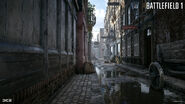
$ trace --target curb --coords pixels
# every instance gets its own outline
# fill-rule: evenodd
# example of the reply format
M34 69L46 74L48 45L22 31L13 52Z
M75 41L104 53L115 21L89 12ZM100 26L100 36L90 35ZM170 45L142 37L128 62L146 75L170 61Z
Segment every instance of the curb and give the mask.
M185 81L180 79L179 79L169 76L164 75L164 81L165 87L168 87L172 89L173 90L175 90L182 93L185 93ZM133 72L143 78L149 79L149 71L145 70L141 68L133 67L129 65L116 64L116 66L120 67Z

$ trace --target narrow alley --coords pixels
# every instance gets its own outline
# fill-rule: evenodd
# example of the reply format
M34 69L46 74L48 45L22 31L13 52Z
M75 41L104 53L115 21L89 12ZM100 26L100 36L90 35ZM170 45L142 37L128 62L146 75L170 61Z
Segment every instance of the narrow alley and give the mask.
M73 77L69 83L60 91L56 98L55 97L51 104L104 104L104 98L101 92L101 88L98 82L99 82L96 74L91 74L89 75L77 75L73 76Z
M185 104L185 17L184 0L0 0L0 104Z
M167 87L162 90L158 91L154 89L151 87L149 79L148 79L143 76L128 70L122 68L113 63L108 63L110 64L100 62L96 63L95 62L96 70L96 74L79 75L75 75L65 87L60 90L54 99L51 104L174 104L178 103L179 104L183 104L185 100L185 98L184 93L174 90L168 87Z

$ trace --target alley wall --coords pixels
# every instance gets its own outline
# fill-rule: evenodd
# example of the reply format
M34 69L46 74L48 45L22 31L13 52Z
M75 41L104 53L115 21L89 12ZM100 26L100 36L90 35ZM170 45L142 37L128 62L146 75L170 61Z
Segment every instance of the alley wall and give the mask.
M67 81L74 72L74 69L76 57L75 55L76 49L76 23L77 19L76 15L77 11L77 2L73 1L63 0L1 0L0 3L0 98L6 98L4 97L12 98L13 102L21 104L22 103L29 104L34 103L36 104L47 100L49 96L55 92L63 83Z

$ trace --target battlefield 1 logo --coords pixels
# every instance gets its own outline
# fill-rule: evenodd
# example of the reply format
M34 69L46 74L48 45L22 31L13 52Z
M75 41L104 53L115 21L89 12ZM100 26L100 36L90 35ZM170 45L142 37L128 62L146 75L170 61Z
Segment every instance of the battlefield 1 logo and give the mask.
M146 2L146 9L177 9L175 10L179 9L183 9L184 5L183 2Z

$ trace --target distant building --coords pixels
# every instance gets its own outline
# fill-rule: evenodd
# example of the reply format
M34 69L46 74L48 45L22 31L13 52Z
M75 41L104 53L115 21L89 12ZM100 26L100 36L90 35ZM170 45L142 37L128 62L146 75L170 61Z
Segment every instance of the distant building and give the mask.
M100 28L100 58L104 59L106 46L105 41L104 37L103 39L104 35L104 28Z
M98 33L97 36L97 42L100 42L100 33Z
M91 56L92 60L95 60L100 58L100 43L98 41L94 41L93 43L92 41L92 50L91 54L92 52Z
M122 25L122 24L124 20L124 19L121 14L122 14L124 6L124 0L109 0L109 2L116 2L120 5L108 5L106 11L106 13L104 21L104 26L105 30L104 32L104 36L106 43L106 49L107 53L106 53L109 58L110 59L115 56L120 57L121 57L122 53L121 49L122 47L121 48L122 41L121 41L123 33L122 28L121 29Z

